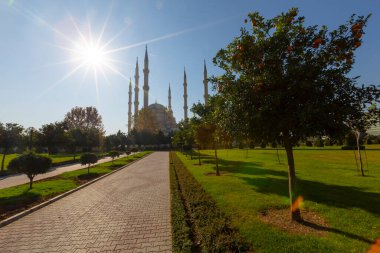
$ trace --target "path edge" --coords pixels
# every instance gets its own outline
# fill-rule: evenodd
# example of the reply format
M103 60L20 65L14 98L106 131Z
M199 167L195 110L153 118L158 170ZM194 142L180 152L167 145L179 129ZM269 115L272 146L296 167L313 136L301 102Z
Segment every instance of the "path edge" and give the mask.
M115 170L97 178L77 187L61 194L50 199L42 203L31 208L14 215L2 221L0 221L0 228L5 226L25 216L38 210L67 196L73 193L94 183L119 171L151 155L156 152L153 152L140 158Z

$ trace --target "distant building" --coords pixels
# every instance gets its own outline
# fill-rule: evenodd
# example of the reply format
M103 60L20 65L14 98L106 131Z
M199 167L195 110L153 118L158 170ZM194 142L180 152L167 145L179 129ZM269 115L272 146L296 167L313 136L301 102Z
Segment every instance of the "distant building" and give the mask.
M144 67L143 72L144 76L143 93L144 97L143 106L139 111L139 71L138 58L137 58L135 70L135 85L134 90L135 94L134 99L134 114L132 114L132 81L129 82L128 118L128 133L133 129L141 131L156 132L162 131L166 135L177 130L176 120L173 114L171 103L171 88L169 83L168 92L168 105L167 107L159 103L149 104L149 59L146 45L144 61ZM184 84L183 82L184 90L183 96L184 102L184 120L188 119L187 90L187 84L186 71L184 71ZM205 104L207 104L208 96L208 88L206 64L204 62L204 78L203 82L204 88L204 96Z
M177 130L177 126L176 121L173 115L171 104L171 89L169 83L168 98L168 106L166 107L163 105L156 102L156 103L149 105L149 60L147 50L147 46L146 48L144 62L144 67L143 71L144 75L144 83L143 88L144 100L143 107L140 111L138 107L139 105L138 97L139 87L139 70L138 59L136 63L135 74L135 89L134 114L132 117L132 111L131 107L132 103L132 87L131 80L129 85L128 120L128 133L134 128L137 130L142 131L157 132L162 131L166 135ZM143 114L145 115L138 115Z

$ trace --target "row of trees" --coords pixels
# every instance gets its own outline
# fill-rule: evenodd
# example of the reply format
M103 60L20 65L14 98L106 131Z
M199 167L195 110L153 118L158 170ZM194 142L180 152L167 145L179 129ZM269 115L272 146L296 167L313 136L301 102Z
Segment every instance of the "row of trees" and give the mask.
M35 149L39 152L47 152L53 154L62 151L73 154L75 160L75 154L79 151L90 151L96 147L99 147L104 139L104 132L102 123L102 119L95 107L75 107L68 112L62 121L43 125L39 130L32 127L26 129L21 125L14 123L10 123L2 124L0 121L0 150L2 154L1 171L4 171L4 166L5 156L10 153L21 152L28 149L30 150Z
M350 132L354 133L359 147L359 137L372 125L379 121L380 111L374 102L379 102L380 94L379 88L373 85L357 85L358 77L350 77L349 75L355 61L355 52L361 46L362 38L369 17L352 15L348 22L331 31L325 26L306 26L304 17L298 15L298 9L294 8L271 19L266 19L257 12L249 14L239 37L235 38L227 47L219 51L213 61L224 73L210 79L217 94L210 99L207 105L197 104L192 107L194 117L189 121L182 122L174 140L176 144L192 146L195 142L199 147L214 147L216 159L218 145L226 146L233 141L241 141L270 143L274 146L281 144L287 152L290 207L299 196L296 190L296 173L293 152L293 147L304 141L309 137L327 137L331 139L340 139ZM293 220L301 220L300 209L291 207L291 216ZM219 176L218 164L216 172ZM361 166L363 176L364 172Z

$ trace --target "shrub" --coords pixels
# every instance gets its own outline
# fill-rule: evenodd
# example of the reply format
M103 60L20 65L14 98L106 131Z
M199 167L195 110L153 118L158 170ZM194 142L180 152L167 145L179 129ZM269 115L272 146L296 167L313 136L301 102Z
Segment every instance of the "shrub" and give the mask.
M232 226L230 219L226 217L224 213L218 208L214 200L205 192L200 184L196 180L187 170L183 164L174 153L173 155L174 167L177 178L181 196L191 224L193 224L194 233L201 244L202 252L244 252L249 251L250 247L243 239L240 235L237 229Z
M112 163L113 163L115 158L120 156L120 152L119 151L113 150L114 151L110 151L108 154L112 159Z
M28 152L24 154L17 157L10 161L9 166L8 164L8 169L15 172L20 173L26 174L30 181L29 185L29 189L32 189L33 180L36 175L46 173L51 166L52 164L52 159L44 156L38 155L32 152Z
M308 147L312 147L312 142L308 140L305 142L306 147L307 146Z
M322 139L320 138L319 138L315 140L313 144L315 147L324 147L324 143Z
M89 168L91 164L95 164L98 160L98 156L97 158L96 154L92 153L83 153L80 158L81 163L82 165L86 165L87 163L88 167L88 175L89 173Z

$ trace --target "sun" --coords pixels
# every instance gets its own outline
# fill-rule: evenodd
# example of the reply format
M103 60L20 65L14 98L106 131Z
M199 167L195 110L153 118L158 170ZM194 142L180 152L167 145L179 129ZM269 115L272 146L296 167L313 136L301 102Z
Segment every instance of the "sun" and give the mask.
M84 45L78 53L78 57L79 59L84 65L92 67L101 67L105 64L107 63L106 52L106 51L102 49L103 48L97 45L93 45L89 44L91 45Z
M74 54L79 63L84 65L85 66L95 68L102 68L109 64L109 59L107 59L107 53L103 48L102 46L92 43L88 43L86 42L81 45L79 45L79 47Z

